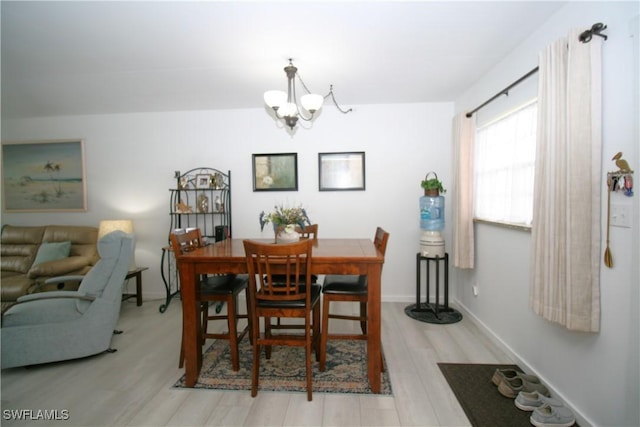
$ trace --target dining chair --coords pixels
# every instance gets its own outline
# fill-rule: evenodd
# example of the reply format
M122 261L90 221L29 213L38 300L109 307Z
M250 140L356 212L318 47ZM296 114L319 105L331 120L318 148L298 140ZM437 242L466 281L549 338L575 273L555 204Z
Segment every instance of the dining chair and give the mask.
M306 225L303 229L301 226L296 226L296 232L298 232L303 239L308 239L317 240L318 228L318 224L308 224L310 225Z
M251 316L253 353L252 382L251 396L255 397L258 391L261 350L264 346L266 359L270 359L272 346L304 346L305 352L307 395L308 400L312 401L312 383L311 354L313 346L318 360L320 349L320 300L321 286L312 282L310 273L313 241L309 239L304 239L297 242L282 244L266 244L249 240L243 240L249 276L249 312ZM275 329L271 323L271 318L293 318L304 319L304 333L283 332L281 328ZM260 318L264 318L264 333L260 333ZM274 275L280 275L285 281L275 282Z
M368 294L367 275L326 275L322 287L323 298L322 305L322 330L320 360L320 371L324 371L326 363L326 354L327 340L332 339L355 340L364 340L368 339L367 330L367 312ZM359 321L362 333L363 334L329 333L329 318ZM330 304L332 302L359 302L359 316L353 315L330 313ZM377 227L374 238L374 246L385 256L387 244L390 234L380 227ZM384 364L383 359L381 365L384 372Z
M249 324L242 331L238 331L238 319L245 319L250 320L246 314L238 314L237 297L240 292L247 290L247 276L223 275L213 275L209 276L203 275L196 289L196 300L200 305L202 333L200 337L200 342L202 346L207 339L224 339L229 340L231 349L232 367L234 371L239 371L239 353L238 344L249 330ZM180 269L180 256L203 245L203 240L200 228L184 230L174 230L170 235L171 245L176 257L177 268ZM208 321L226 320L228 330L221 333L208 333ZM226 314L209 315L209 303L222 303L228 305ZM184 364L184 331L183 329L179 367L182 368Z

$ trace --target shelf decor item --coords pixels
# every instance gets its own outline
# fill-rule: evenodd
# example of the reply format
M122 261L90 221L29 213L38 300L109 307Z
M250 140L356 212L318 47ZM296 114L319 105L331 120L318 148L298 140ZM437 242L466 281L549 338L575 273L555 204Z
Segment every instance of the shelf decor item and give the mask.
M263 210L258 217L262 232L267 223L272 223L274 231L276 244L280 240L289 242L299 240L299 235L295 230L297 225L303 229L311 223L306 211L302 206L292 207L287 207L283 205L278 206L276 205L273 212L267 214Z
M197 174L196 177L196 188L199 189L207 189L211 188L211 176L213 175L207 174Z
M205 213L209 212L209 198L204 194L200 194L197 199L197 200L198 211L201 213Z
M440 232L444 229L445 221L445 202L444 197L439 194L447 192L435 172L428 172L420 186L424 189L424 195L419 199L420 209L420 225L423 232L420 240L422 256L429 257L444 257L445 253L444 240ZM433 177L429 178L432 173Z

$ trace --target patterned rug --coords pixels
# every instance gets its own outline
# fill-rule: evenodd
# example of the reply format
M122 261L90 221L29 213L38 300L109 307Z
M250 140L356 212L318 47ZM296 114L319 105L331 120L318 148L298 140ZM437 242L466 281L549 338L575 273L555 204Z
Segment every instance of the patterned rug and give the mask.
M325 372L321 372L313 354L313 393L346 393L371 394L367 376L366 342L357 340L336 340L328 342ZM240 344L240 369L236 373L232 369L229 343L224 340L215 340L203 356L203 364L200 375L194 388L228 390L251 390L252 349L246 337ZM306 392L304 347L293 347L273 346L270 360L265 359L263 351L260 363L260 372L259 391ZM392 395L388 370L382 373L381 395ZM184 375L173 387L184 388Z

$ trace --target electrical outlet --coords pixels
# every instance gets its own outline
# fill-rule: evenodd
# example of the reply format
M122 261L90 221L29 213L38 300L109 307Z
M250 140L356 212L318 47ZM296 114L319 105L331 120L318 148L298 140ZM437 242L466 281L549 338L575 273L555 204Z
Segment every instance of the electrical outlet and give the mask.
M629 228L631 227L631 205L621 204L612 204L610 212L610 226Z

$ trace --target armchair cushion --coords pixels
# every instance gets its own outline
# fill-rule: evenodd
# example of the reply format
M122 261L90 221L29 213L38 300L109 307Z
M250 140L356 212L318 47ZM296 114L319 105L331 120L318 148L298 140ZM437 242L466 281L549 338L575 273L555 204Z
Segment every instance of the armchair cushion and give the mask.
M43 242L40 246L37 252L36 257L33 263L34 266L43 263L63 259L68 257L70 252L71 246L71 241L65 241L63 242Z
M76 303L76 298L69 298L39 299L23 304L17 303L10 308L11 315L2 317L2 328L21 327L27 327L33 325L49 325L59 323L71 322L82 318L83 313L77 310Z

